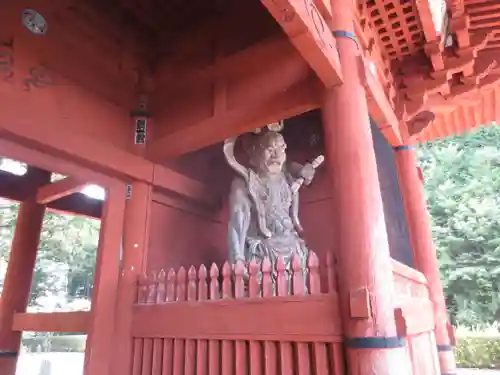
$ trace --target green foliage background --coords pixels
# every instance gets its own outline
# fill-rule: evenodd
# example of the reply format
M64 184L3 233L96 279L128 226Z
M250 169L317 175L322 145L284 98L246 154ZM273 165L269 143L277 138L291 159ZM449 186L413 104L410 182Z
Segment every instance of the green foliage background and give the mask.
M47 212L45 216L38 255L32 285L32 292L30 298L30 307L34 308L54 310L71 310L71 303L78 300L88 301L91 295L100 222L96 220ZM4 201L0 203L0 264L6 264L14 231L18 208L18 204ZM0 275L0 290L3 285L3 275ZM76 309L82 308L80 303Z
M442 278L451 315L456 324L474 326L500 320L500 126L484 127L477 131L462 137L455 137L442 141L421 145L419 155L425 180L425 187L435 240L441 267Z

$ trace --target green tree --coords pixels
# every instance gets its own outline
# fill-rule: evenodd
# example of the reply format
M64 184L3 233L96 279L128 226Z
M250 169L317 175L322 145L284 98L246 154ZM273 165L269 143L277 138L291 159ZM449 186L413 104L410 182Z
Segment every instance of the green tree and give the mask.
M7 266L8 257L12 240L16 222L18 209L18 204L3 200L0 200L0 291L3 287L3 280L6 264Z
M71 215L63 215L47 211L44 218L42 233L33 278L30 305L36 306L40 297L61 294L66 294L68 303L77 298L89 299L92 289L100 221ZM17 216L18 204L4 201L0 206L0 261L7 262ZM4 279L0 274L0 288Z
M456 302L456 316L458 323L469 325L491 322L500 318L500 126L486 127L467 135L454 137L443 141L428 143L420 147L419 154L424 177L426 193L445 289L448 299Z

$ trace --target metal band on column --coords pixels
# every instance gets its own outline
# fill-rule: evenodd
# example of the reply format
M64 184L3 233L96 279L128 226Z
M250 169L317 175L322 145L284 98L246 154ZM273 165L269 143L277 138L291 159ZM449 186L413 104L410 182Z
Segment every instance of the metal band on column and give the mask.
M439 352L452 351L454 350L454 347L450 345L437 345L437 349Z
M0 358L13 358L18 356L18 352L16 351L0 351Z
M417 149L416 148L415 146L407 145L401 145L399 146L393 147L393 150L396 151L413 150Z
M359 45L357 36L353 33L348 31L342 30L334 30L332 33L335 38L347 38L353 40L356 44L356 45L359 49Z
M346 338L345 345L350 348L363 349L382 349L399 348L407 346L404 338L398 337L358 337L356 338Z

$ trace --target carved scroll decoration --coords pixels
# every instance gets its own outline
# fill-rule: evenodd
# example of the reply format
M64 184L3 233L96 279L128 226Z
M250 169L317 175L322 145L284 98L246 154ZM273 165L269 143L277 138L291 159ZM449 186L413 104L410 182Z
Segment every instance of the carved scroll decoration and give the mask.
M332 48L332 46L326 43L322 35L324 34L326 29L325 25L325 21L319 10L316 5L312 0L304 0L304 5L307 11L310 20L316 32L316 39L322 50L325 50L328 46L328 48Z
M29 76L23 80L24 86L24 90L29 92L32 88L43 89L49 87L55 86L55 81L50 71L43 66L39 66L37 67L33 67L29 69Z

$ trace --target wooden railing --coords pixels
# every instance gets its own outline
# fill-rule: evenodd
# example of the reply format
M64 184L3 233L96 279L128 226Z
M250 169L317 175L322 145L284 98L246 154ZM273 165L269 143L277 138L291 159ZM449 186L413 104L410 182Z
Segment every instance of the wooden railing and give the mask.
M204 267L164 271L141 278L138 288L138 302L134 308L132 329L134 341L133 375L201 375L205 374L250 375L295 374L344 375L344 360L342 350L342 336L335 279L331 262L326 266L327 282L325 294L321 292L319 261L315 254L311 254L305 271L297 258L293 260L291 270L287 272L281 260L274 269L268 259L259 264L252 262L248 264L239 263L234 266L225 263L220 274L218 266L212 265L209 271Z

